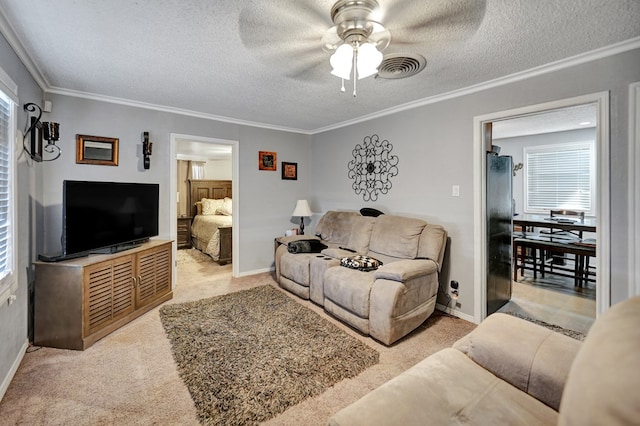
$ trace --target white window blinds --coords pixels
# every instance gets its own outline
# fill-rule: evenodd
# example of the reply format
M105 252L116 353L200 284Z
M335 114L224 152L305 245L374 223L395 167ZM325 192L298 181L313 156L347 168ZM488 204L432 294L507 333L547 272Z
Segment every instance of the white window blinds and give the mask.
M595 201L595 168L594 141L576 143L551 145L534 147L525 147L524 151L525 163L525 213L536 213L547 212L552 209L559 209L583 211L588 215L594 215Z
M14 107L13 101L0 90L0 303L4 303L12 291L15 291L16 279L14 236L15 223L13 190L14 186L14 171L12 146L14 121L13 113Z

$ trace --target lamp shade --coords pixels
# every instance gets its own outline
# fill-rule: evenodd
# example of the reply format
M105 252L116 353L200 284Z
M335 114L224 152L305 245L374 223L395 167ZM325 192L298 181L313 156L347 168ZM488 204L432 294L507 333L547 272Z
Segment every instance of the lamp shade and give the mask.
M378 67L382 61L383 57L383 54L377 50L373 44L369 43L364 43L358 48L357 57L357 63L358 79L366 78L378 72Z
M331 74L349 81L352 67L353 53L354 55L353 47L349 44L343 44L338 48L330 58L330 63L333 69L332 68Z
M292 214L292 216L297 217L311 217L313 214L311 210L307 200L298 200L295 208Z

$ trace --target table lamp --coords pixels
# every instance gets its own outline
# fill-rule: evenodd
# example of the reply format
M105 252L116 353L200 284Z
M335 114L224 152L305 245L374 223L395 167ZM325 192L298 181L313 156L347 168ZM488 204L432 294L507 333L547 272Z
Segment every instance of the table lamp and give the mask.
M311 217L313 213L310 208L307 200L298 200L295 208L292 214L292 216L296 217L300 217L300 234L304 236L304 217Z

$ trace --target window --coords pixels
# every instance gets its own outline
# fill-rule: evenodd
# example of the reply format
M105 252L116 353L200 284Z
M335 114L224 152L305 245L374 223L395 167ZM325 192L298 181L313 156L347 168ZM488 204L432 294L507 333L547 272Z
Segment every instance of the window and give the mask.
M15 185L14 140L16 95L17 89L15 85L7 75L0 68L0 304L4 304L17 287L17 264L15 250L16 233L14 191Z
M586 215L595 216L595 142L590 140L585 142L529 147L524 147L525 169L525 213L542 213L554 209L584 211Z

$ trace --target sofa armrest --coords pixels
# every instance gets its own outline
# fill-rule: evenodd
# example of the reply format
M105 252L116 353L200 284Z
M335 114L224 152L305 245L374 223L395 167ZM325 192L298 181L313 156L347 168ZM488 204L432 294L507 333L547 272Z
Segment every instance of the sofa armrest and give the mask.
M405 282L418 277L431 274L438 271L438 265L433 260L427 259L406 259L385 264L376 270L374 274L374 279L386 279L401 282Z
M288 236L278 237L277 241L281 244L287 245L291 242L302 240L316 240L321 241L319 237L315 236L307 235L290 235L292 236Z
M455 343L453 347L463 352L475 362L499 377L558 411L563 391L571 365L582 343L579 341L528 321L507 314L495 313L487 318L473 331Z
M356 253L352 251L341 248L331 247L324 249L321 253L326 256L329 257L336 259L340 259L344 257L352 256L359 253Z

